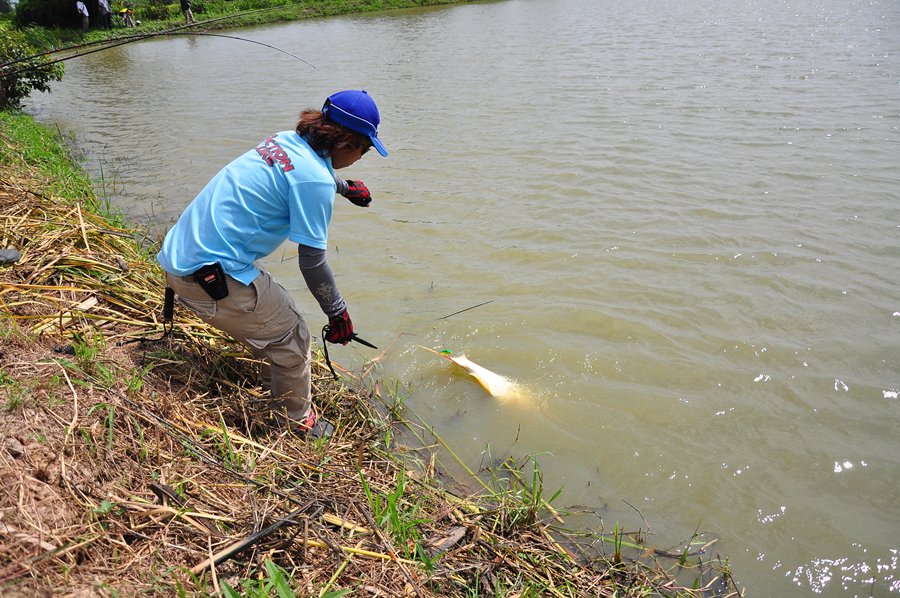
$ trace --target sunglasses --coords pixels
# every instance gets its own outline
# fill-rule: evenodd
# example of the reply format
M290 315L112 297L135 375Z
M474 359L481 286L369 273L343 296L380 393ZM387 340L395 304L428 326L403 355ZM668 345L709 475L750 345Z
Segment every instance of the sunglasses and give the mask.
M369 144L362 148L361 151L361 156L365 154L372 148L372 144L370 142Z

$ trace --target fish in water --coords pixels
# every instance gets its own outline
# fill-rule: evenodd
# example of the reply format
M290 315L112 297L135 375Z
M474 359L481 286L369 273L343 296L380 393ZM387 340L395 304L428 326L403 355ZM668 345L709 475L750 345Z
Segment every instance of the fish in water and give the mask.
M463 354L452 356L449 351L437 351L420 345L420 347L436 354L450 361L463 369L469 374L492 396L501 400L520 399L525 397L524 387L499 374L495 373L472 361Z

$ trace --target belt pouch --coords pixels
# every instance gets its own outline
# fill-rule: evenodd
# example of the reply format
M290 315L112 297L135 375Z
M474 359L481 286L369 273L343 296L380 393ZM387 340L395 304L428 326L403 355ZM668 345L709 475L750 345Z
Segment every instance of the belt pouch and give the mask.
M226 276L219 262L217 262L213 264L206 265L193 273L192 277L212 299L217 301L228 296L229 292L227 287Z

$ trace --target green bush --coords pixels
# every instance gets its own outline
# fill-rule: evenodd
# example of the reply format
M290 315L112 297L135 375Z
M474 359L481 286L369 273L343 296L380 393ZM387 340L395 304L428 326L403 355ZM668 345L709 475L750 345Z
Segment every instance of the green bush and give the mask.
M141 14L143 18L150 20L165 20L170 18L169 4L167 0L149 0L146 6L142 9Z
M0 109L18 108L23 100L33 91L49 91L49 81L60 80L63 74L63 67L61 63L48 65L45 57L23 60L37 53L37 49L29 43L24 32L11 28L0 30L0 64L5 64L0 69Z

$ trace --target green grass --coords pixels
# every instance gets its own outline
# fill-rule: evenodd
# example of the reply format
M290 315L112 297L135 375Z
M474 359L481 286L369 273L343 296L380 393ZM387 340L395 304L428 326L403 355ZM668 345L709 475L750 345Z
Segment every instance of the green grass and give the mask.
M221 583L222 590L220 594L226 598L268 598L272 597L283 598L294 598L298 595L291 589L289 576L286 571L267 558L264 563L265 577L258 579L242 579L239 590L234 588L226 582ZM350 594L353 590L348 589L337 591L330 591L326 588L318 595L322 598L338 598Z
M5 406L7 411L13 411L21 407L24 403L25 393L18 381L13 378L8 374L4 370L0 369L0 393L5 394Z
M75 360L57 358L56 361L67 370L81 377L72 380L73 384L83 387L89 388L96 385L106 389L114 387L118 383L121 373L117 371L115 367L103 362L100 357L105 351L105 339L101 333L95 333L92 339L87 339L80 333L74 333L71 346L74 352Z
M145 366L142 368L133 368L125 377L125 387L127 396L132 398L138 395L144 386L144 381L150 371L154 369L155 365L151 364Z
M48 186L35 191L47 196L58 195L70 198L77 198L93 197L91 180L82 170L71 168L72 158L69 150L61 139L61 134L38 124L29 116L18 112L0 111L0 138L9 142L0 144L0 159L3 163L17 165L24 161L25 165L36 168L47 180ZM19 151L13 152L11 147L16 147Z
M107 403L100 403L93 406L86 412L90 415L99 410L103 410L106 414L105 419L105 425L107 429L107 453L112 455L115 437L115 406Z
M545 495L543 476L537 461L537 453L526 457L520 466L514 458L508 458L496 468L492 467L487 469L490 479L487 486L493 491L497 506L496 528L502 534L507 534L517 527L527 527L535 524L562 492L561 488L548 498ZM530 465L530 473L526 466Z
M423 538L418 526L427 521L421 517L421 500L411 504L404 496L406 492L406 479L405 470L401 469L398 476L396 488L390 492L380 493L373 490L361 470L359 473L365 495L375 522L379 528L384 530L390 535L392 542L398 553L407 558L420 560L428 571L434 567L422 544Z

